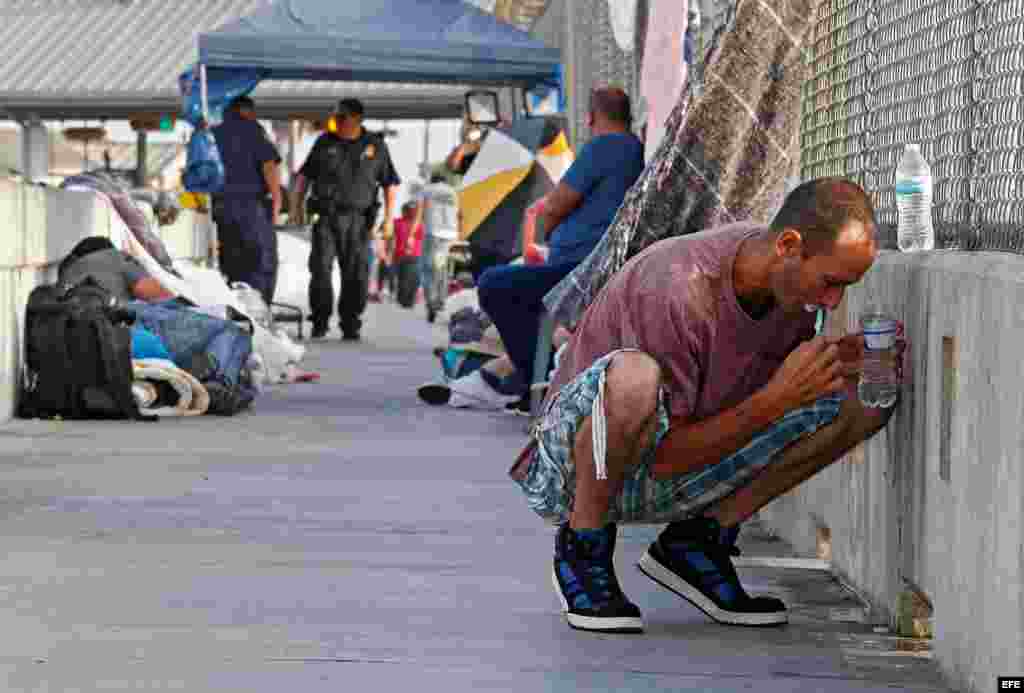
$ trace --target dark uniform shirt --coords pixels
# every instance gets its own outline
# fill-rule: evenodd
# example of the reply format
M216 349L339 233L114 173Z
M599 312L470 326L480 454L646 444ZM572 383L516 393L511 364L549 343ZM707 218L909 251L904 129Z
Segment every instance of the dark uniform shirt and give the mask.
M268 161L281 162L281 156L258 121L242 119L236 112L228 111L222 124L212 129L225 169L224 195L251 197L264 197L269 193L262 170L263 165Z
M313 196L324 202L331 202L341 208L363 211L375 206L378 187L389 187L402 183L393 165L388 148L381 136L364 130L356 140L346 140L332 133L325 133L318 138L299 172L313 183Z

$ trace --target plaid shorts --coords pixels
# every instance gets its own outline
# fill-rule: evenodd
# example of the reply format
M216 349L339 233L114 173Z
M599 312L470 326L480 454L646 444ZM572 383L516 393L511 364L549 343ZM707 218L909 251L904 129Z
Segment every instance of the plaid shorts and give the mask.
M806 407L794 410L758 433L750 443L725 459L702 470L659 480L651 474L656 448L669 429L667 390L663 387L659 395L656 427L638 465L628 470L622 490L609 510L608 521L623 523L661 523L698 516L717 502L748 483L790 444L832 422L838 414L844 395L827 396ZM618 350L600 358L557 392L547 404L531 433L537 444L517 481L526 495L530 507L547 521L559 524L567 521L573 505L575 485L575 469L572 453L578 429L584 418L593 414L603 419L603 407L598 415L594 403L603 397L604 375L612 358L623 350ZM603 461L595 460L599 473Z

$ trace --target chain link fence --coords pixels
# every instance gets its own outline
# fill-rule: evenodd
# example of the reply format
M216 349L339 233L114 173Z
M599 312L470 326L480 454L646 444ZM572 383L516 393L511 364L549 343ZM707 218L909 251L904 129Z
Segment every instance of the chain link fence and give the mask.
M635 106L639 104L639 90L638 67L635 50L623 51L616 42L609 14L608 0L575 0L572 7L572 15L566 18L571 25L568 35L572 39L573 61L569 67L572 93L576 95L572 102L572 112L567 114L570 119L576 149L589 140L591 135L587 123L589 107L589 93L597 85L617 86L625 90ZM634 116L639 115L634 107Z
M917 141L931 166L934 184L933 215L937 248L1024 252L1024 0L827 0L821 4L807 54L810 75L804 90L801 174L804 179L835 175L855 179L871 194L876 205L881 236L885 247L895 247L896 210L893 178L905 144Z

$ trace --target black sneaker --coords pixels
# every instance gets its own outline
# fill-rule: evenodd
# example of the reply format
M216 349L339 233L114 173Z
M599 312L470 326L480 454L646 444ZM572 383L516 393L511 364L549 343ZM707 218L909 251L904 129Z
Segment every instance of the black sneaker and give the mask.
M531 396L528 394L522 396L518 401L506 404L505 407L506 412L517 415L524 416L530 416L531 412Z
M611 523L602 529L577 533L566 524L559 528L556 539L552 578L569 625L578 630L617 633L639 633L644 630L640 610L626 598L619 585L614 571L613 558L617 526Z
M437 406L447 404L451 398L452 391L449 385L445 383L427 383L418 388L417 393L420 399L428 404Z
M328 333L328 327L325 325L314 325L312 331L311 335L311 339L316 340L324 339Z
M342 341L346 341L355 342L361 340L361 336L359 332L344 332L342 336Z
M750 597L742 587L730 557L739 554L739 550L722 540L720 527L714 519L698 518L693 520L671 523L659 536L639 562L638 568L656 582L687 600L715 621L722 624L752 626L784 625L789 620L785 604L778 599L767 597Z

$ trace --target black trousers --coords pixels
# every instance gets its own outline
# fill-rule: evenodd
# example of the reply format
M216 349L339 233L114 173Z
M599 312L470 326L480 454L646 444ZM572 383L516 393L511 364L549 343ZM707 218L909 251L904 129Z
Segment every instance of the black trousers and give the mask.
M341 283L337 307L340 327L345 334L358 334L362 325L361 316L367 306L369 270L368 246L369 230L365 213L357 211L344 211L331 214L322 214L313 229L309 268L311 275L309 290L309 301L314 327L327 327L333 310L334 290L331 277L335 261L340 266Z
M397 261L397 301L403 308L414 308L416 297L419 288L418 257L404 257Z
M276 287L278 264L277 236L271 221L271 211L263 198L225 195L216 208L214 217L220 244L219 262L221 271L229 283L242 281L258 290L268 304L272 302Z

